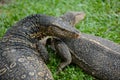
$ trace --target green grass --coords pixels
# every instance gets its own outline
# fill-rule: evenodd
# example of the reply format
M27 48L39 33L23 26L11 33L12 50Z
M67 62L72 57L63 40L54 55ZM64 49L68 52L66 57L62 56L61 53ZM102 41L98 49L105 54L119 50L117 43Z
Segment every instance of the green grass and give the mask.
M120 43L120 6L120 1L118 0L10 0L12 1L6 4L0 4L0 38L3 36L7 29L17 21L31 14L35 14L38 13L50 15L55 16L59 16L68 11L82 11L86 13L86 18L80 23L76 26L81 32L87 33L102 37L113 41L117 43ZM50 62L48 65L48 66L52 72L55 79L56 80L93 80L93 79L90 75L84 74L86 73L81 70L83 69L77 68L79 67L75 65L71 65L67 66L58 76L55 72L56 72L56 68L58 64L60 61L60 59L56 59L59 57L55 55L54 55L52 50L48 50L51 55Z

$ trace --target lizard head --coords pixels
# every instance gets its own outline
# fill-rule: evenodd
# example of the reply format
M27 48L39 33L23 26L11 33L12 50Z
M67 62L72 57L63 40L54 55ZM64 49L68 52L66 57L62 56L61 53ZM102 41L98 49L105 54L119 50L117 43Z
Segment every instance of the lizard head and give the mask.
M70 11L72 12L68 12L61 16L60 18L61 18L65 21L66 21L73 26L74 26L79 22L85 18L85 13L84 12L80 12Z
M79 38L80 36L80 32L67 22L62 20L62 19L59 18L55 20L52 24L52 26L49 26L48 30L49 34L48 32L49 35L61 38L65 37L70 38Z
M70 11L72 12L68 12L63 15L58 18L60 19L58 19L52 24L56 27L52 27L51 31L52 30L54 31L52 32L56 35L60 35L59 38L63 37L61 36L74 38L80 37L79 34L80 36L79 32L80 33L79 31L72 27L75 27L76 24L85 18L85 13L84 12L80 12Z
M68 12L63 15L59 17L62 20L63 23L60 23L61 21L56 21L56 22L60 22L58 24L56 23L54 25L57 25L59 29L61 25L62 27L63 23L64 23L64 25L63 28L66 28L66 31L67 29L70 29L69 31L73 30L72 32L74 32L75 29L72 29L71 27L75 27L76 24L85 18L85 13L84 12L75 12L75 11ZM49 43L52 43L48 41L53 41L51 40L52 38L49 37L49 38L46 39L44 42L46 42L47 39L47 45ZM63 30L64 32L63 33L66 33L66 35L65 36L69 36L69 32L66 32ZM78 33L78 31L75 31L76 33ZM62 31L60 31L61 33ZM59 33L59 30L58 30ZM55 29L55 28L54 29ZM56 29L57 30L57 29ZM61 30L62 30L62 29ZM57 32L57 31L56 31ZM72 35L72 34L71 34ZM60 38L60 37L59 37ZM55 39L56 39L56 38ZM46 44L46 43L45 44Z
M85 18L85 13L83 12L70 11L72 12L68 12L63 15L58 18L60 19L58 19L54 22L53 23L54 27L51 28L53 29L51 29L54 34L57 35L57 38L59 34L59 38L63 37L61 36L75 38L80 37L79 34L80 36L80 32L74 28L72 27L75 27L76 24Z

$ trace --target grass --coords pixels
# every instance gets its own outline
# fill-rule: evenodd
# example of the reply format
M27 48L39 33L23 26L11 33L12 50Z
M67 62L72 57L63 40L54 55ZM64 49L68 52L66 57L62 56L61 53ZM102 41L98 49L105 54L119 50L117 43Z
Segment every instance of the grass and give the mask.
M108 39L120 44L120 6L120 1L118 0L68 0L70 1L64 0L24 0L11 0L11 2L3 3L5 4L0 4L0 39L4 35L6 31L10 26L26 16L33 14L39 13L44 14L55 16L59 16L68 11L82 11L86 13L86 18L80 23L76 26L81 32L88 33L93 35L100 36L104 38ZM55 79L56 80L93 80L94 78L89 75L88 75L75 65L70 65L65 68L63 72L62 72L58 75L54 72L56 72L56 68L58 64L60 61L60 59L55 59L59 57L55 55L54 55L52 50L48 50L51 55L50 62L48 65L48 66L52 72ZM10 0L6 0L8 1Z

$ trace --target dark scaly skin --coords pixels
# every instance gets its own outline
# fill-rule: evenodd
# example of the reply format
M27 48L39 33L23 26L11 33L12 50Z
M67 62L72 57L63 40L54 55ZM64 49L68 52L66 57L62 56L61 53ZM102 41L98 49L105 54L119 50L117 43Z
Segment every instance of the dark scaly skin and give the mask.
M78 65L87 72L97 78L101 80L120 80L120 45L115 44L112 42L110 43L112 47L105 46L108 45L105 42L101 43L99 41L99 36L98 38L97 36L95 41L95 36L93 36L85 34L81 34L81 38L79 39L70 39L72 40L66 39L62 39L69 48L72 56L72 62ZM66 50L65 47L64 50ZM106 39L105 41L107 41ZM103 40L104 42L104 39ZM108 42L109 44L109 41ZM73 44L70 44L71 43Z
M87 34L81 33L81 37L78 39L70 39L66 38L56 39L52 39L52 43L60 56L61 56L64 62L62 62L59 66L59 70L63 69L68 64L71 62L72 62L76 64L84 70L84 71L100 80L120 80L120 45L117 44L111 41L95 36ZM65 16L67 21L71 21L73 20L75 23L75 19L70 18L71 16ZM67 20L67 17L70 19L70 20ZM74 16L76 15L72 15L72 18ZM68 12L67 15L69 14ZM63 18L64 20L64 15Z
M76 38L79 37L79 33L76 29L72 28L67 28L71 26L66 22L63 22L63 21L57 18L52 17L39 14L35 14L37 15L32 15L25 18L21 20L14 25L7 31L3 37L0 42L0 80L53 80L52 74L51 73L45 64L46 63L42 60L44 59L46 62L48 59L47 55L48 57L47 51L45 48L39 41L43 37L47 36L66 37ZM60 31L57 33L55 32ZM61 24L62 23L64 24ZM67 33L69 34L66 34Z

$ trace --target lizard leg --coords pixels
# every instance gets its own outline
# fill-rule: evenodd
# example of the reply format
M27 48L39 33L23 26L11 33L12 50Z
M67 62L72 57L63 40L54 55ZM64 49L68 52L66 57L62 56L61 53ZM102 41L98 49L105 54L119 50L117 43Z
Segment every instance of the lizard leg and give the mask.
M48 52L45 47L41 42L37 42L36 47L37 45L37 50L40 54L40 55L45 62L46 64L49 60L49 57Z
M56 49L57 53L62 59L63 61L59 64L58 68L58 72L59 72L65 67L71 63L72 59L71 54L68 47L67 46L64 42L59 39L54 38L53 40L55 49Z

